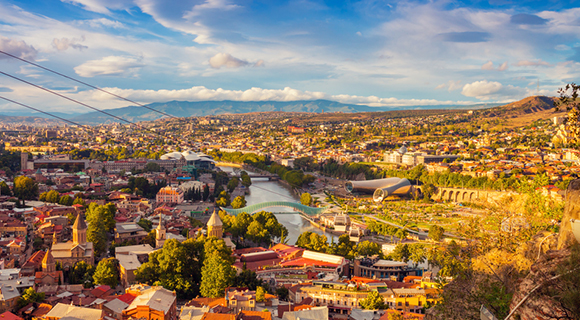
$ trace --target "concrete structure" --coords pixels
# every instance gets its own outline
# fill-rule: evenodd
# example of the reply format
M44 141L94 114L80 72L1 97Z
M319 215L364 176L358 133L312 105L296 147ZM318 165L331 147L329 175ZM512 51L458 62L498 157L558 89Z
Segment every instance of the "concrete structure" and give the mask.
M372 193L375 202L381 202L390 195L395 195L402 196L410 194L413 190L413 188L408 180L395 177L388 178L362 181L347 181L345 184L345 190L350 193L358 192L359 193Z
M407 263L387 260L368 258L364 258L362 259L358 259L354 261L354 276L361 277L399 281L403 281L404 278L410 275L417 275L417 270L408 268Z

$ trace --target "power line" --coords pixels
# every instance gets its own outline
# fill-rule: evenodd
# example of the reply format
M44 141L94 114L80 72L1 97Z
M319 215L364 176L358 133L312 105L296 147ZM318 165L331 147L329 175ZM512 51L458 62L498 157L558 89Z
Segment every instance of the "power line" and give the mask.
M32 86L45 91L51 93L60 97L81 105L85 107L89 108L95 111L100 112L114 118L124 122L138 126L139 128L143 127L139 125L130 121L114 115L107 112L91 106L79 101L58 93L54 91L35 84L4 72L0 71L0 74L4 75Z
M24 104L10 99L2 96L0 96L0 99L2 99L10 102L24 107L39 112L66 122L80 127L84 126L77 123L63 118L53 114L38 109Z
M4 54L13 58L29 64L35 66L44 70L58 75L68 79L84 85L94 89L108 94L125 101L130 102L155 112L172 118L177 119L178 118L174 116L139 103L118 95L111 92L98 87L92 85L77 79L63 74L46 67L40 65L27 60L16 56L1 50L0 49L0 53Z

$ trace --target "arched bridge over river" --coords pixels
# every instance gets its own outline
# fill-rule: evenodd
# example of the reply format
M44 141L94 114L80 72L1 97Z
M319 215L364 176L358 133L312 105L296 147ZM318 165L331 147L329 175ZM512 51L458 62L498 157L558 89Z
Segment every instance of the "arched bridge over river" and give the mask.
M232 215L237 215L242 212L247 212L245 213L251 214L264 209L271 207L286 207L294 209L294 211L298 211L310 216L315 216L322 213L328 209L328 207L324 207L320 208L306 206L300 203L295 202L283 201L271 201L269 202L264 202L247 206L242 208L237 209L225 208L222 207L221 209ZM281 214L287 213L288 214L292 214L295 212L277 212Z

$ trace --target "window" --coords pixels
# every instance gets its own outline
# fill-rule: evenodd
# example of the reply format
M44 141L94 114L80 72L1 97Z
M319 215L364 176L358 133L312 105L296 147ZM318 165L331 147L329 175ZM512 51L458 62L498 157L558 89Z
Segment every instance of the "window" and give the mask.
M398 302L398 306L402 306L402 302Z

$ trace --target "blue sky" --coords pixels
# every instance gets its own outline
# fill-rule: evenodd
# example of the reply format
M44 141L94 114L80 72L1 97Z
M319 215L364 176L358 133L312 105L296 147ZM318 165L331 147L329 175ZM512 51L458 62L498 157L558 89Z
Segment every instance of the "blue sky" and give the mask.
M0 0L0 49L28 59L143 103L174 100L205 100L280 101L322 99L375 106L389 106L443 104L463 104L512 101L536 94L555 95L558 88L573 80L577 82L580 71L580 9L574 1L330 1L146 0L80 0L12 1ZM0 56L0 70L20 76L101 108L112 108L126 105L107 96L56 77L16 61ZM0 79L0 92L5 96L34 106L61 112L78 111L83 109L4 77ZM11 105L0 103L0 109L11 109Z

